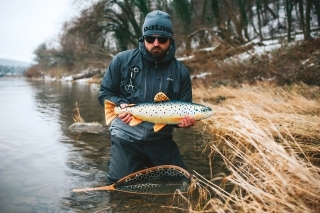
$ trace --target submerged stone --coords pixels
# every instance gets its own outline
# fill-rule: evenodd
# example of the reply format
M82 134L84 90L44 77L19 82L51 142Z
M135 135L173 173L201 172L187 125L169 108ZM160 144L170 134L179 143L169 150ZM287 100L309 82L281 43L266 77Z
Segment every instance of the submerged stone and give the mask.
M82 133L82 132L95 133L99 133L103 132L103 126L101 124L97 123L88 123L76 122L69 126L68 129L73 132Z

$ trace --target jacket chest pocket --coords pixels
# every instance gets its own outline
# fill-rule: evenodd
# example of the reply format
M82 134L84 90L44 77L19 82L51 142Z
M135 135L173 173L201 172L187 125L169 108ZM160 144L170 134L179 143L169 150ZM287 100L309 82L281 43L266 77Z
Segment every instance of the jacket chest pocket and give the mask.
M174 100L178 99L179 92L180 88L180 86L170 75L169 77L165 77L163 80L163 92L170 98L168 99Z

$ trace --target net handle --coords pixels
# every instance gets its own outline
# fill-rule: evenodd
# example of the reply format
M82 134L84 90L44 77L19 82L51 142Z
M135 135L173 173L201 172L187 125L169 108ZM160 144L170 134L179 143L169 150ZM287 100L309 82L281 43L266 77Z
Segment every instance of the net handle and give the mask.
M116 190L114 187L114 184L111 185L98 187L91 188L87 188L73 189L73 192L80 192L95 191L100 191L105 190L109 191Z

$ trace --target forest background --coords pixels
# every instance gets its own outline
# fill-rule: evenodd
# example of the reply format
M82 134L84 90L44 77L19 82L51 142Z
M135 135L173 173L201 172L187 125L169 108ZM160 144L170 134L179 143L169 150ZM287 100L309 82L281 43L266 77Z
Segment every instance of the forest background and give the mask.
M274 66L270 66L270 54L266 53L260 60L255 56L251 56L251 61L245 64L246 68L233 67L229 64L225 67L225 59L238 54L249 51L258 45L263 46L268 41L276 39L282 46L294 41L297 35L302 35L304 41L313 40L319 36L320 10L320 2L316 0L228 0L224 1L214 0L189 1L185 0L159 0L155 1L139 0L98 0L89 7L81 11L80 15L64 23L59 36L55 41L40 44L34 52L36 56L34 60L36 64L27 71L27 76L32 76L44 74L56 77L68 73L76 73L88 69L98 68L105 70L113 56L121 51L137 47L138 40L142 35L142 27L144 19L147 13L153 10L158 9L168 12L172 17L173 22L174 36L177 46L176 57L190 57L183 62L192 74L211 73L206 76L207 82L220 81L231 79L238 82L255 80L257 78L264 79L277 78L273 80L282 83L302 80L309 84L319 84L319 74L305 69L302 75L296 59L294 64L289 64L284 60L280 62L273 62ZM84 1L76 0L75 4L84 4ZM298 57L307 53L300 52ZM298 54L291 51L291 55ZM305 60L307 55L300 59Z

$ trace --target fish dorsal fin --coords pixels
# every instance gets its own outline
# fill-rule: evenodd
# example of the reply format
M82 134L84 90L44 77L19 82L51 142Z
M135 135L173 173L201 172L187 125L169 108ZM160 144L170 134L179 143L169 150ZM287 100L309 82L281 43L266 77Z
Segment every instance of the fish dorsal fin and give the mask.
M142 121L142 120L137 118L133 116L132 115L132 119L129 124L131 126L135 126L141 123Z
M158 132L159 131L164 127L167 125L165 124L155 124L153 128L154 130L154 132Z
M162 92L160 92L156 94L154 98L154 102L163 102L171 100Z

